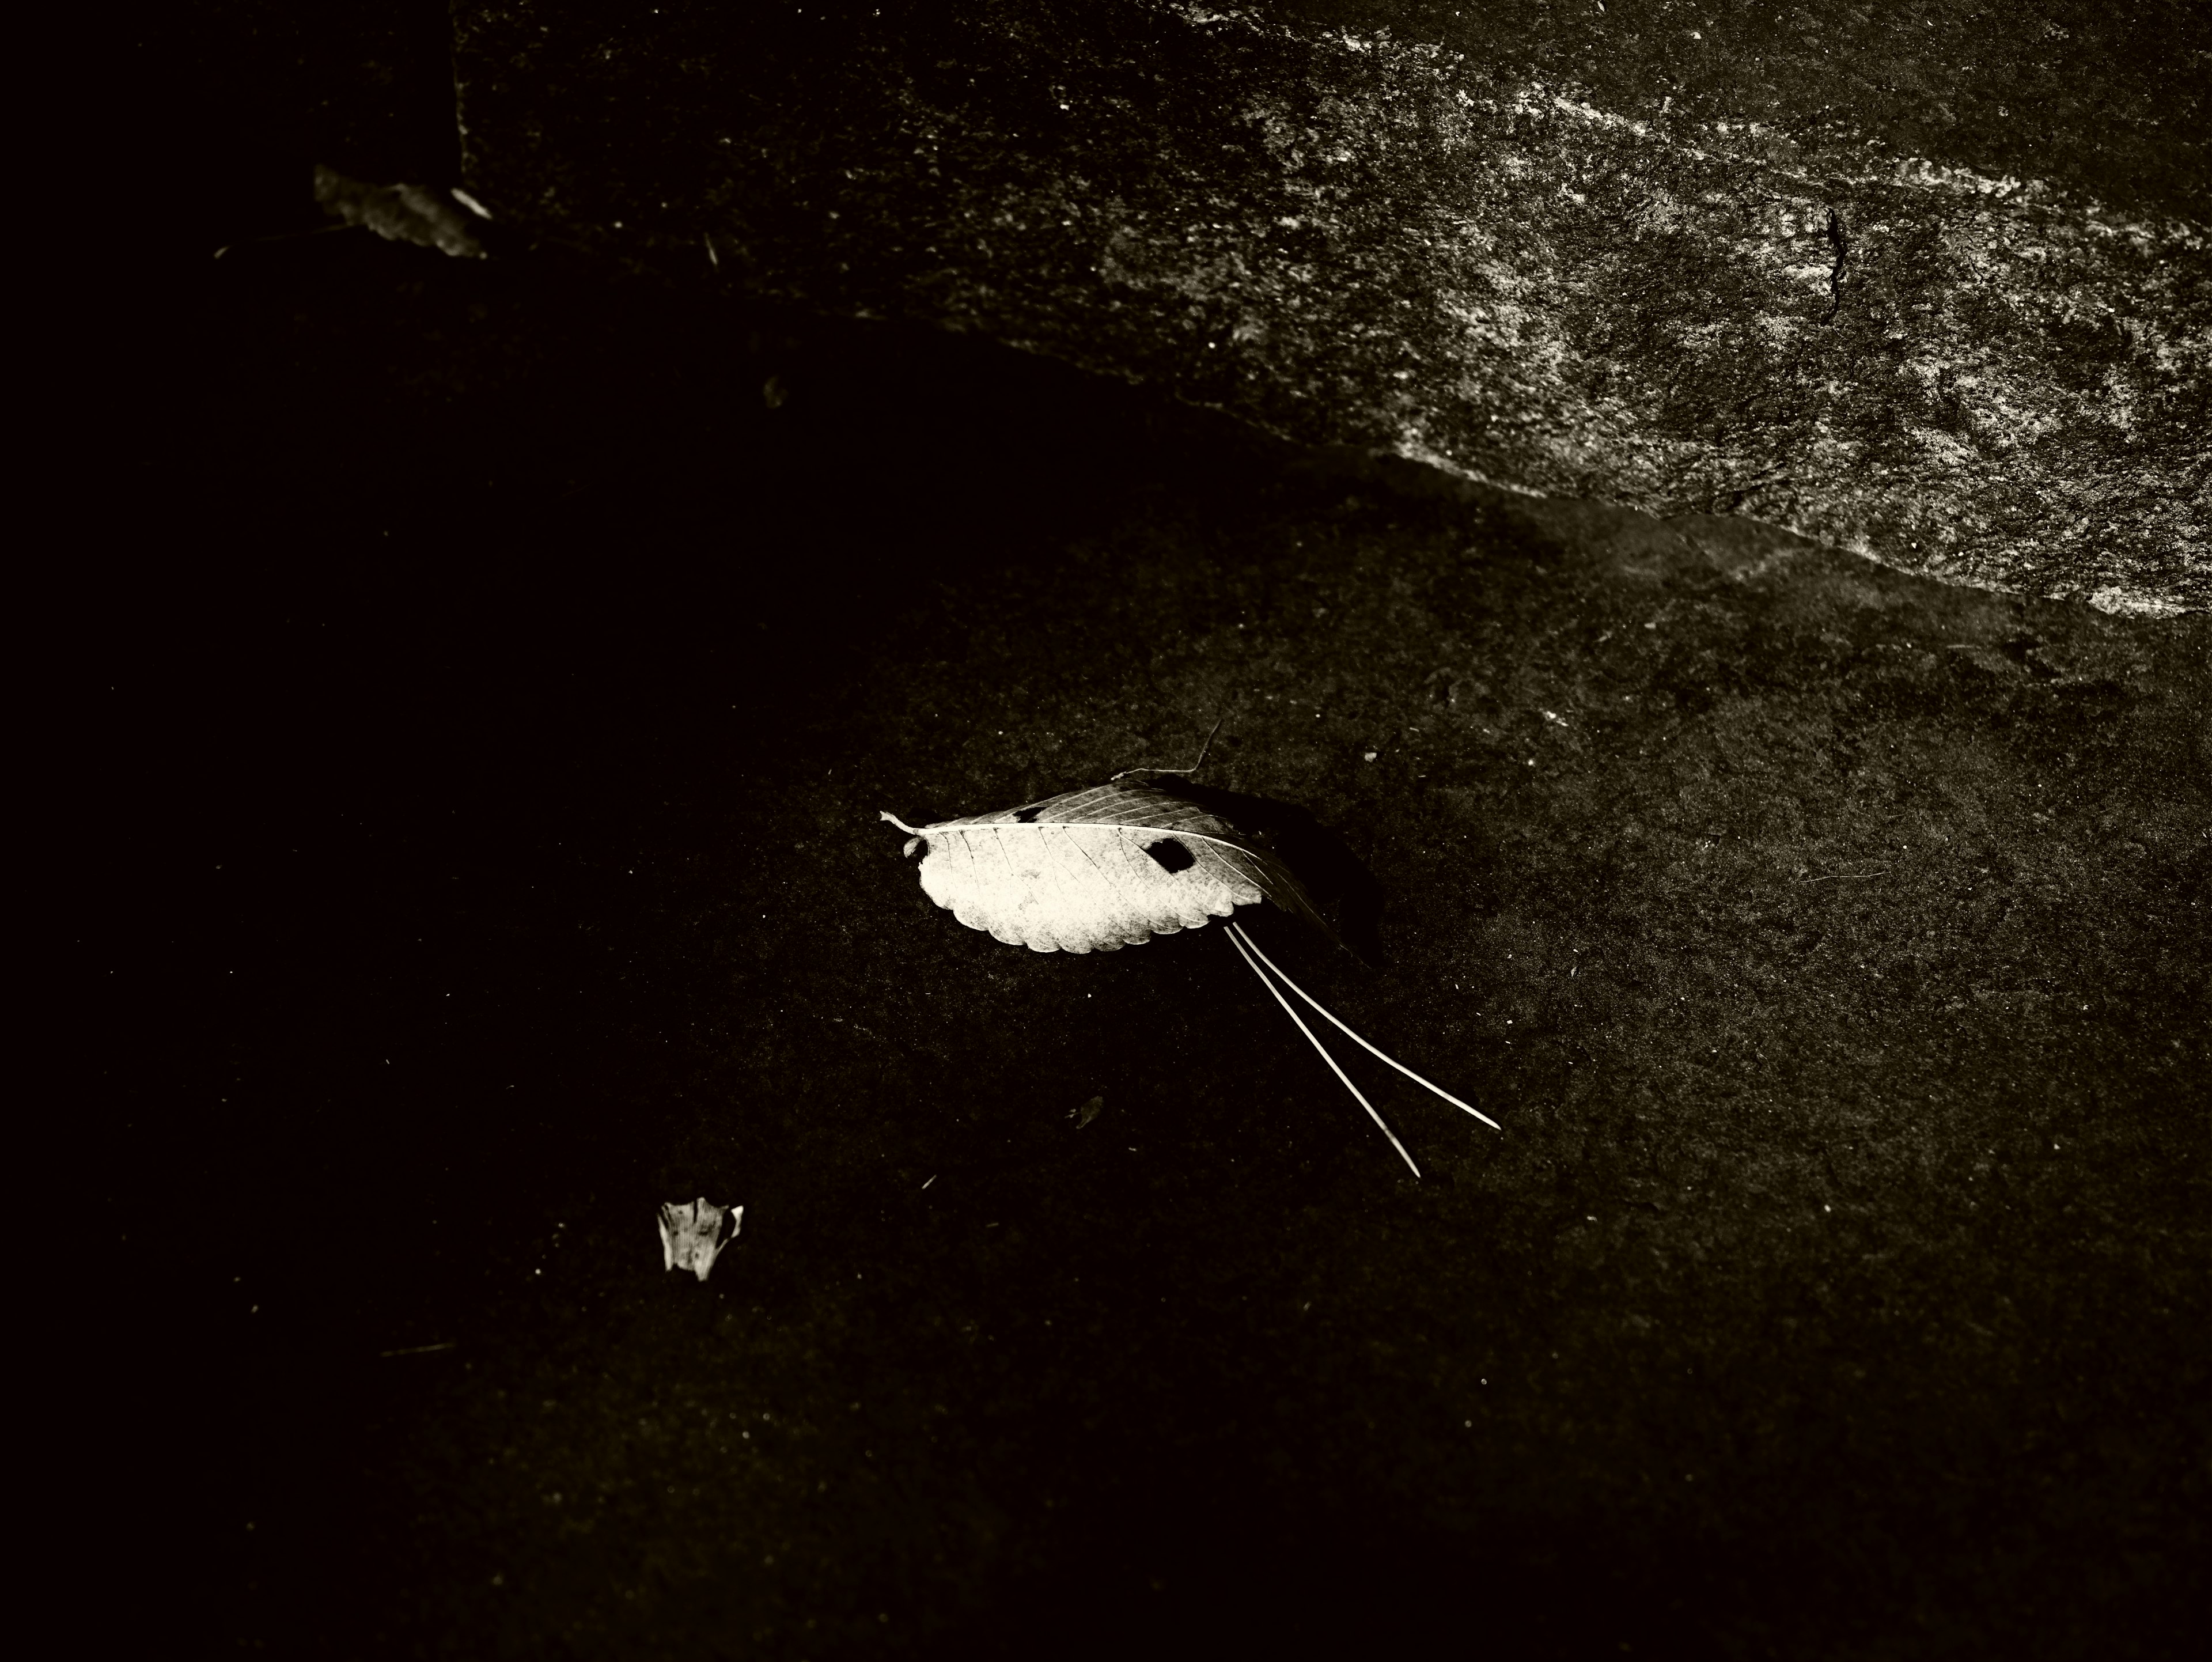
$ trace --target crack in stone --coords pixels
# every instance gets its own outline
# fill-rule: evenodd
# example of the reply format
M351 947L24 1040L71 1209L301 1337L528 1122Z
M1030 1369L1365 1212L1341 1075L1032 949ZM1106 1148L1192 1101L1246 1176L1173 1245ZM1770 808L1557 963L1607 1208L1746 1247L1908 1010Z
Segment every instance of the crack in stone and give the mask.
M1841 285L1851 247L1848 227L1839 209L1832 204L1827 209L1826 237L1835 254L1829 277L1831 305L1822 320L1824 324L1832 324L1839 311L1841 303Z

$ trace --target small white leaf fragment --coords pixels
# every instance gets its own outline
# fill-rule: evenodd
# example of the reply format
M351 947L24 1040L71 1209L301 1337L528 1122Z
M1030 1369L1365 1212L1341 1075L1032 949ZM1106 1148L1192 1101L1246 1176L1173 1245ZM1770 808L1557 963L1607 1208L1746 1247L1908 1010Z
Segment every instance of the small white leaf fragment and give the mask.
M737 1236L742 1221L743 1207L715 1207L702 1196L697 1202L664 1204L659 1210L659 1233L664 1249L665 1269L693 1269L701 1283L706 1281L720 1251ZM722 1234L724 1221L730 1224L726 1240Z
M452 205L453 195L410 183L377 186L343 175L319 165L313 173L314 198L329 214L350 224L365 226L383 239L417 243L459 258L485 258L486 251L473 235L469 223ZM471 210L489 218L475 202L465 203Z
M1103 1111L1104 1104L1103 1096L1094 1096L1079 1107L1070 1111L1070 1117L1075 1120L1078 1130L1085 1127Z

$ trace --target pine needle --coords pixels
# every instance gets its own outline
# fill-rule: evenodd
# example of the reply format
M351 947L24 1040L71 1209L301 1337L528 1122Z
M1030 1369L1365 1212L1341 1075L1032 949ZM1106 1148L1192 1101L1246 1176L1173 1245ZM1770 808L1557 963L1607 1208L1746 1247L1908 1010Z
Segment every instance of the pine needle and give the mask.
M1418 1166L1368 1099L1354 1085L1290 1003L1282 995L1247 950L1242 931L1232 922L1229 927L1229 937L1254 973L1258 977L1324 1060L1396 1149L1418 1180L1421 1177Z
M1239 938L1298 996L1369 1052L1439 1097L1494 1129L1503 1131L1497 1121L1407 1068L1358 1034L1291 980L1242 929L1233 920L1226 926L1230 934Z

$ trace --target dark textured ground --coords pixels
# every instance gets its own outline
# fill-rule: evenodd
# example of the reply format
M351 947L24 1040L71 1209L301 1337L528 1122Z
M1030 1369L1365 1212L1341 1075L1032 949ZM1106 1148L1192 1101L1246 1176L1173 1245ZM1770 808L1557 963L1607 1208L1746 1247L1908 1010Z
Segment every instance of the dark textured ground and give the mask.
M115 1068L93 1095L128 1275L89 1390L143 1458L127 1489L178 1594L160 1624L279 1654L811 1656L1429 1646L1516 1655L2168 1656L2204 1617L2212 1520L2212 1301L2207 1233L2208 627L2201 616L2146 621L1939 587L1732 523L1435 495L1436 477L1292 453L1160 400L975 344L744 309L561 256L465 265L348 234L266 247L155 293L152 333L191 349L91 523L117 545L82 607L81 695L100 715L85 851L105 874L86 953ZM928 906L878 808L915 819L1006 805L1188 751L1226 712L1207 777L1310 810L1380 890L1377 964L1322 953L1262 913L1258 938L1370 1038L1499 1117L1502 1135L1354 1062L1430 1175L1417 1185L1211 929L1087 959L1004 948ZM661 1272L652 1210L699 1192L747 1206L744 1233L704 1287Z

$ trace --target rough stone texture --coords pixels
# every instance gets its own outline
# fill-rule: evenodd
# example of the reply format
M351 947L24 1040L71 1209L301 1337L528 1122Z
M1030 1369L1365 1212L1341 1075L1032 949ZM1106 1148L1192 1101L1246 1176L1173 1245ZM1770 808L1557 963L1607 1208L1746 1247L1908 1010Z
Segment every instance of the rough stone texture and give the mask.
M626 9L494 1L455 13L468 185L514 226L652 267L713 267L740 289L848 315L903 318L980 332L1101 372L1147 380L1295 441L1373 446L1519 490L1614 500L1664 515L1737 512L1945 579L2160 612L2212 602L2207 472L2212 360L2198 84L2086 60L2137 97L2106 100L2116 119L2057 136L2115 149L2096 179L2117 200L1993 169L2051 161L2065 143L1928 131L1954 80L1966 105L2039 94L2021 64L1977 48L1972 8L1887 12L1844 44L1850 70L1889 89L1889 109L1812 107L1804 63L1738 7L1726 55L1663 5L1630 6L1600 56L1557 58L1550 25L1516 15L1459 27L1436 8L1299 7L1283 15L1131 0L1008 0L945 21L937 8L843 4L728 15L704 3ZM2197 46L2178 15L2154 7L2133 25L2185 63ZM1976 158L1982 168L1899 153L1898 136ZM2026 38L2070 40L2055 18Z

